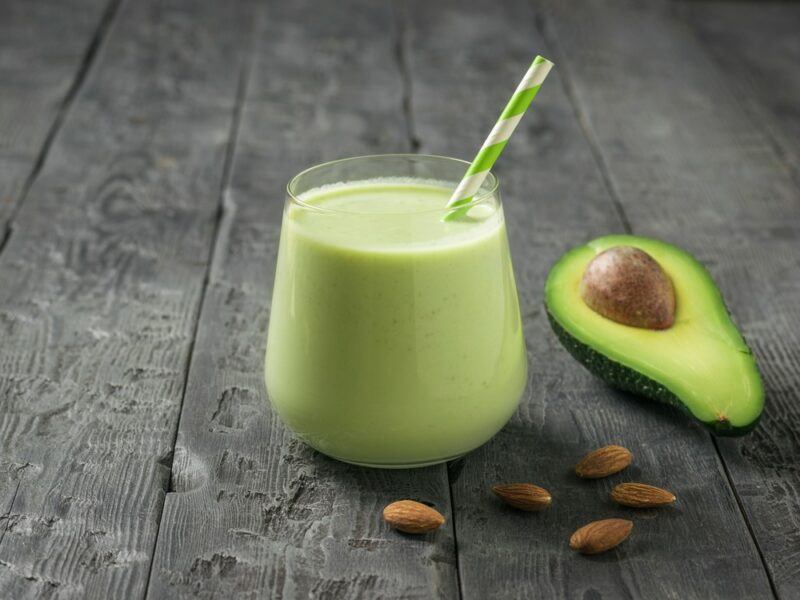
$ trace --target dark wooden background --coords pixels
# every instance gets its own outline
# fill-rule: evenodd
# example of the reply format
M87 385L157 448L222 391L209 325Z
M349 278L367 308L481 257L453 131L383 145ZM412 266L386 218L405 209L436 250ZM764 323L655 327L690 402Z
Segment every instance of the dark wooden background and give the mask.
M787 3L510 0L476 3L436 1L3 0L0 4L0 511L0 598L577 598L800 598L800 5ZM296 442L269 411L262 380L262 362L285 181L321 160L366 153L415 151L471 158L534 54L550 56L557 66L498 164L525 323L531 367L529 388L517 415L493 441L454 464L413 471L368 470L336 463ZM768 394L762 426L743 439L716 439L675 412L611 391L580 369L551 335L542 307L542 287L548 268L564 250L600 234L626 231L663 238L686 248L708 265L759 360ZM615 515L636 520L632 539L610 553L587 559L568 550L569 533L588 520ZM378 516L385 503L404 496L431 502L448 517L446 527L416 539L387 530ZM637 459L628 473L595 483L576 480L569 468L586 450L611 441L631 448ZM609 487L626 478L664 485L680 496L674 509L635 512L611 506ZM553 508L536 516L505 509L487 491L492 482L533 481L553 491Z

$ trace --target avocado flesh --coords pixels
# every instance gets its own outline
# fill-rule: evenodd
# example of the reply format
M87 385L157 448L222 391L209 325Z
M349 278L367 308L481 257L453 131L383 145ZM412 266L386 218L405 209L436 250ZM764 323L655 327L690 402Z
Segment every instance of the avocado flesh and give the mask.
M763 388L754 357L730 318L719 290L704 267L690 255L677 247L654 239L625 235L600 237L567 253L550 270L545 289L546 307L555 331L569 351L590 370L613 386L651 398L678 405L720 435L735 435L744 433L754 427L763 409ZM667 330L652 330L626 326L601 316L586 305L579 294L579 283L588 263L600 252L618 245L634 246L648 253L657 261L672 280L676 297L675 323Z

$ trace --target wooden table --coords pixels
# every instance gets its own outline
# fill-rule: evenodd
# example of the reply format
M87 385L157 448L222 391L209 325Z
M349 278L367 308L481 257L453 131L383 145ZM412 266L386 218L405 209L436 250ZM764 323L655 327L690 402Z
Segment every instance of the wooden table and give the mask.
M140 0L7 0L0 5L0 512L0 597L5 598L533 598L800 598L800 5L747 2L651 3L630 0L457 2ZM285 182L304 167L342 156L407 150L471 158L530 59L539 51L558 65L498 164L529 349L530 383L518 413L493 441L454 464L411 471L368 470L337 463L312 451L288 434L269 409L262 380L262 363ZM716 439L678 413L610 390L582 370L555 341L542 308L542 287L548 267L568 248L600 234L625 231L667 239L692 251L710 268L760 362L769 400L761 426L743 439ZM635 519L634 535L622 547L591 559L568 549L569 533L588 520L614 515ZM448 517L442 530L416 539L390 531L379 519L383 505L404 496L431 502ZM627 475L584 483L569 468L588 449L611 441L630 447L637 459ZM680 496L674 509L638 512L616 508L607 499L609 487L626 478L662 484ZM529 480L553 490L554 505L543 514L521 514L501 506L488 490L491 483Z

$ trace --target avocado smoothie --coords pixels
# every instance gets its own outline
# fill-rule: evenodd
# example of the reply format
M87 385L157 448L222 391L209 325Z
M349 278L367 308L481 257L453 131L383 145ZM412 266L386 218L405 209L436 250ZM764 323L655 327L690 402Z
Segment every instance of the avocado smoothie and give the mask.
M271 404L287 426L314 448L335 458L359 464L383 467L421 466L454 458L484 443L504 425L515 409L526 384L527 361L502 209L494 189L477 200L465 215L449 222L442 219L454 183L418 177L384 177L341 182L311 188L289 199L284 213L267 343L266 380Z

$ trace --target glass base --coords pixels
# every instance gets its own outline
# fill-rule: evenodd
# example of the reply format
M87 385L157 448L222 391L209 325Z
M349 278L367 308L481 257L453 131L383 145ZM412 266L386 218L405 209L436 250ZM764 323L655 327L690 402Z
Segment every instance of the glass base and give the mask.
M426 461L409 463L377 463L363 462L350 460L327 454L325 455L338 461L362 467L382 469L406 469L421 468L445 463L463 457L466 453L462 453L457 455Z

